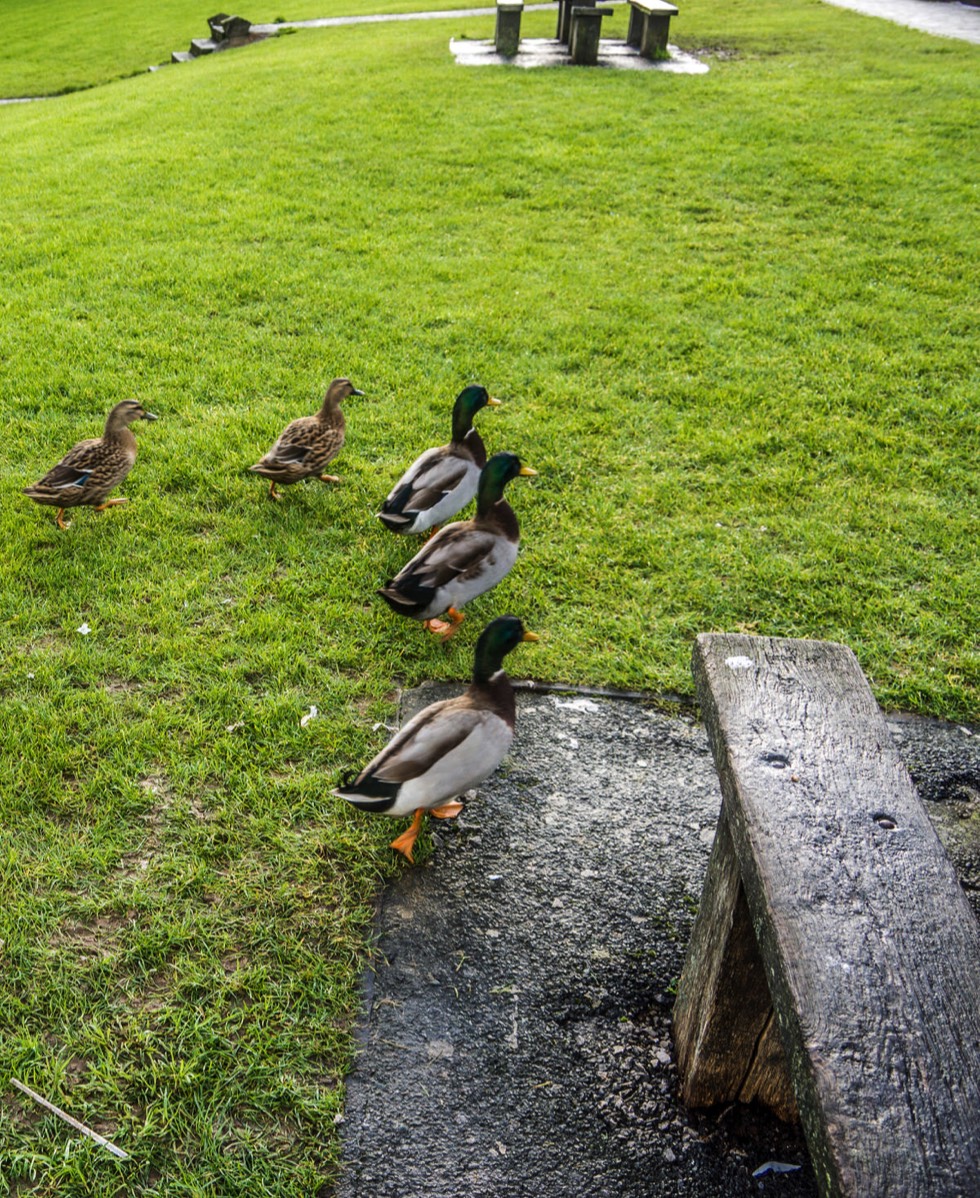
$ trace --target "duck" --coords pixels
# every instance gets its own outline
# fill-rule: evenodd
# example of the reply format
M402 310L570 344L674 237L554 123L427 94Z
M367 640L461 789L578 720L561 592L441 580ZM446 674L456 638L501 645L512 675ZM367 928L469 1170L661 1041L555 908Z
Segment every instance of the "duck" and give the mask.
M355 388L348 378L334 378L328 386L320 410L316 415L295 419L288 424L272 447L250 470L270 480L269 499L282 499L275 487L290 485L314 476L324 483L340 483L340 477L323 473L325 467L339 452L345 441L345 420L339 404L349 396L363 396L364 392Z
M508 481L519 476L537 476L537 471L523 464L515 453L501 452L492 456L481 472L478 486L476 515L471 519L448 524L432 537L395 577L377 592L396 613L423 621L428 630L446 640L456 632L465 617L458 609L468 601L488 591L509 573L516 561L520 537L518 521L511 507L503 498L503 490ZM436 618L439 613L448 613L450 623Z
M513 686L503 668L503 658L520 643L540 640L516 615L503 615L488 622L477 641L471 682L461 695L430 704L412 718L374 759L357 774L349 776L331 792L362 811L396 817L412 814L411 826L390 844L414 865L413 849L427 813L438 819L454 818L464 809L458 797L486 779L503 760L513 740L516 714Z
M133 467L137 454L137 441L129 426L137 420L155 421L157 417L145 409L137 399L126 399L115 405L107 415L103 436L78 442L63 458L36 483L23 489L23 493L39 504L57 507L56 522L59 529L65 530L71 525L63 519L66 509L82 506L92 506L97 513L128 501L125 497L106 498L110 492L125 479Z
M480 435L473 426L473 418L485 405L499 406L500 400L490 396L485 386L471 385L461 391L455 400L452 418L452 437L447 445L427 450L414 461L400 478L385 500L376 517L390 530L401 534L420 533L434 529L463 509L476 496L480 474L487 461L486 449Z

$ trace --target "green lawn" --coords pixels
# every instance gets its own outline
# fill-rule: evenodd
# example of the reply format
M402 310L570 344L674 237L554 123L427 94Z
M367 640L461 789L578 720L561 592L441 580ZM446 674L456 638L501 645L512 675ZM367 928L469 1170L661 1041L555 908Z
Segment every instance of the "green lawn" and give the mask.
M146 71L149 66L169 62L172 51L188 49L192 38L208 37L207 18L224 9L219 5L203 5L197 0L156 0L136 6L127 0L47 0L3 0L4 31L0 51L0 97L51 95L71 92ZM280 0L255 0L239 12L254 24L261 24L367 14L493 7L492 0Z
M328 789L384 742L398 686L466 675L480 627L510 609L543 637L510 666L540 679L688 694L691 638L707 629L837 638L853 646L883 705L970 721L978 716L977 91L977 49L800 0L710 5L694 0L675 23L678 44L711 50L709 75L459 69L448 54L449 36L489 36L490 18L311 31L36 104L0 108L0 387L7 430L0 452L0 846L0 1182L42 1195L329 1195L353 1013L375 887L394 868L390 824L350 812ZM514 449L540 476L509 488L525 534L519 564L444 649L372 594L412 552L373 518L380 500L412 456L447 437L452 397L469 381L484 382L505 404L477 418L490 450ZM131 502L100 516L82 509L66 533L19 492L131 394L161 418L137 429L141 457L122 490ZM348 402L348 443L335 465L342 487L292 487L277 506L247 471L289 417L312 412L332 375L348 374L368 395ZM75 26L82 5L52 2L33 54L50 89L123 71L114 25ZM11 1076L30 1084L133 1154L124 1164L33 1110L5 1084ZM57 39L72 32L78 62L62 76ZM553 14L530 15L527 34L550 33Z

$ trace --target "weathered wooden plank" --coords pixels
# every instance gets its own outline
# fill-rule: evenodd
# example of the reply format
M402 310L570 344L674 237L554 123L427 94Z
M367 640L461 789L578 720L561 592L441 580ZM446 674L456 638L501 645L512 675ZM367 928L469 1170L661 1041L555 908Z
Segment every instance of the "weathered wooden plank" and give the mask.
M822 642L704 634L695 647L693 672L722 787L724 809L817 1177L824 1194L917 1198L980 1194L980 930L898 754L856 659L846 647Z
M688 1106L705 1107L735 1101L759 1100L787 1122L797 1120L796 1104L773 1014L773 1006L741 882L739 866L724 812L719 820L700 905L678 989L673 1014L673 1032L681 1083L681 1098Z

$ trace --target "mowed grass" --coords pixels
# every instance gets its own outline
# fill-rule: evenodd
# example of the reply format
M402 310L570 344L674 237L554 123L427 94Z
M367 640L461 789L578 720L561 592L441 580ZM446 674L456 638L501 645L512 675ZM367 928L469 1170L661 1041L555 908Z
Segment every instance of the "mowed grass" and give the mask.
M691 638L712 629L840 639L853 646L883 705L967 720L977 716L976 50L810 3L763 3L685 7L676 40L713 50L709 75L456 69L447 52L448 35L488 36L488 19L311 32L44 103L0 109L0 386L7 432L0 450L3 664L0 680L0 960L0 1181L43 1195L328 1195L335 1172L343 1084L375 889L394 868L391 824L354 814L328 790L385 742L398 686L467 675L477 632L492 615L514 610L543 638L508 659L515 676L688 694ZM373 519L380 499L412 456L447 437L452 397L469 381L484 382L505 404L477 418L490 450L513 449L541 475L509 487L525 536L513 575L478 602L448 649L393 615L372 593L414 550ZM131 394L161 418L137 429L141 457L122 490L130 503L100 516L82 509L66 533L19 492ZM335 465L341 487L295 486L274 506L247 470L290 417L311 412L332 375L348 374L368 395L348 401L348 443ZM36 1110L5 1084L13 1076L33 1086L132 1153L123 1163ZM524 18L529 34L549 32L547 14Z
M207 19L219 9L201 5L198 0L158 0L135 8L130 0L76 0L39 3L35 0L3 0L4 31L0 51L0 98L56 95L75 91L144 72L151 66L169 63L173 50L188 51L191 39L209 37ZM460 8L493 7L489 0L282 0L258 0L240 13L254 25L369 14L451 10Z

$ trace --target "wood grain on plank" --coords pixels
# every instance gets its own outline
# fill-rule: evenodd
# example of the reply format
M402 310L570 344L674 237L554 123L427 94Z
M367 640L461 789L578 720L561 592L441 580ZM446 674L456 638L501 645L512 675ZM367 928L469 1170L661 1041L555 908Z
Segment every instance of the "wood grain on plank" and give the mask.
M844 646L822 642L711 634L697 638L693 670L721 784L726 817L818 1180L825 1194L928 1196L980 1194L980 929L911 782L854 655Z

